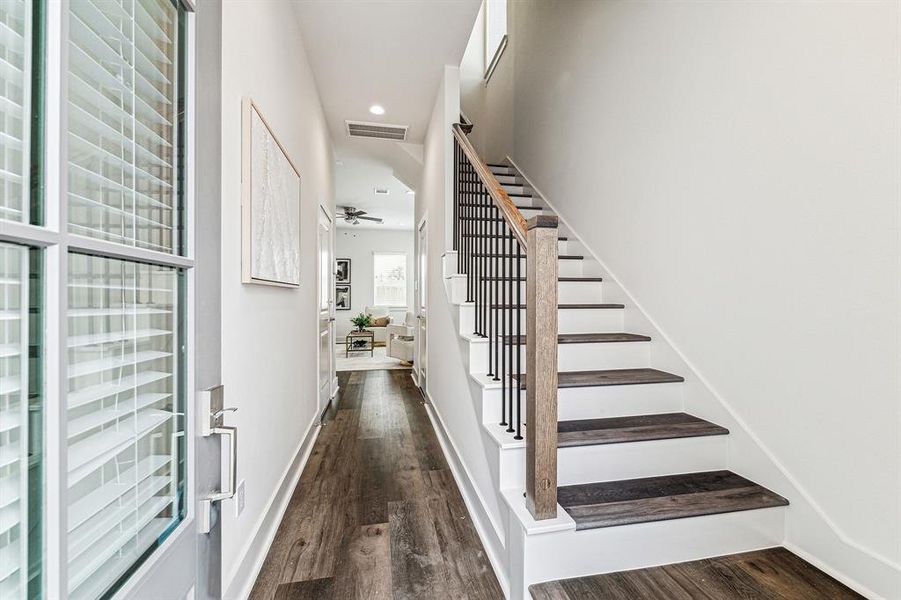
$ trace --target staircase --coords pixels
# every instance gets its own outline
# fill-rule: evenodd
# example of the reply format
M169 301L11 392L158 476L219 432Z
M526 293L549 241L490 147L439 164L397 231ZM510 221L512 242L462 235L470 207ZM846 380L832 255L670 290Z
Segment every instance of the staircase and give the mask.
M541 309L527 304L528 278L527 246L514 238L517 221L504 212L490 192L494 185L519 213L521 222L555 215L512 166L497 164L472 165L472 149L457 131L455 251L445 254L446 289L457 312L458 331L469 351L469 371L481 416L481 425L498 454L490 458L495 481L509 511L506 546L511 599L527 598L530 583L699 559L781 545L784 535L785 498L727 469L730 431L718 424L685 412L685 382L681 375L654 368L655 340L645 331L630 330L630 308L624 303L607 301L601 267L585 253L571 231L557 230L556 426L548 432L556 445L556 489L557 515L542 519L523 498L533 472L541 468L527 452L526 441L530 426L542 431L541 423L532 425L524 403L529 348L535 341L526 334L527 311Z

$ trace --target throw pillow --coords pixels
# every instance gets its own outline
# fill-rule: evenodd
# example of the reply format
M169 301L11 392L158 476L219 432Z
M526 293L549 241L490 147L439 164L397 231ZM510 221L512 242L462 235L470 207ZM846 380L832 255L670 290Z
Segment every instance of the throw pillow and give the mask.
M389 323L389 317L380 317L371 319L371 327L386 327Z

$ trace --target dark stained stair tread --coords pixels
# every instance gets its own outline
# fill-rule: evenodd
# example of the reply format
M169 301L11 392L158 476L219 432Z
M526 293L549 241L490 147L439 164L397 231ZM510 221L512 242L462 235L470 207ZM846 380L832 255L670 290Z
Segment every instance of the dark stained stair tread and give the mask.
M518 205L515 207L519 210L545 210L545 207L526 206L522 205ZM460 203L459 206L466 207L483 207L484 205L477 204L473 203Z
M602 282L604 278L600 277L558 277L558 281L563 282ZM491 281L499 280L500 281L526 281L525 277L516 278L516 277L483 277L480 279Z
M609 303L601 303L597 304L583 303L578 304L558 304L558 309L566 310L567 309L621 309L625 308L625 304ZM526 309L526 304L521 304L517 305L511 304L492 304L491 308L511 309L510 308Z
M464 233L461 237L480 238L505 238L509 236L500 234L470 234ZM568 237L564 236L558 236L558 241L568 241Z
M683 377L655 369L648 368L595 370L577 371L565 371L558 373L558 388L593 387L619 385L631 385L673 383L684 382ZM513 377L521 380L520 387L525 390L526 384L525 377L513 375Z
M685 413L666 413L658 414L566 421L558 422L558 447L570 447L646 441L729 434L728 429Z
M516 254L507 254L487 253L475 252L471 255L478 257L501 258L516 258ZM584 260L584 256L580 255L558 255L558 260ZM523 253L520 258L525 259L526 257L525 253Z
M627 333L565 333L563 334L558 334L558 344L602 343L631 342L643 342L652 341L649 336ZM506 336L505 343L515 343L517 340L517 336ZM526 336L519 336L519 343L526 343Z
M771 548L680 563L532 584L529 588L533 600L582 600L590 598L609 600L658 600L689 599L724 600L728 599L783 600L787 599L830 600L864 600L862 596L783 547Z
M574 520L578 530L632 524L766 508L788 505L788 501L779 495L730 471L718 471L670 475L637 479L564 486L558 488L558 502Z

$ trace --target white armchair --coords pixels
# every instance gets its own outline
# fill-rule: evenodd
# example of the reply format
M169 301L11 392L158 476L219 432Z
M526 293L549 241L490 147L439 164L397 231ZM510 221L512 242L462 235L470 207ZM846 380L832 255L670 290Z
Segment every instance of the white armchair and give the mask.
M390 324L387 328L387 348L386 352L387 356L408 362L412 362L414 357L414 341L416 321L414 314L411 312L406 312L404 324Z
M390 308L383 306L365 306L364 313L371 317L372 320L388 318L386 326L370 326L365 328L372 331L374 335L374 344L384 345L387 341L387 327L393 322L393 318L390 314Z

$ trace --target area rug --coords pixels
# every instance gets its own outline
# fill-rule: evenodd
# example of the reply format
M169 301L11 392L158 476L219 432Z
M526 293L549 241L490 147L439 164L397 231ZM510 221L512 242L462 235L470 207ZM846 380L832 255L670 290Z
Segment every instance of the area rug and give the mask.
M349 358L345 353L345 346L342 344L336 347L336 371L359 371L374 370L397 369L410 369L412 365L386 355L386 347L376 347L371 357L368 352L351 352Z

